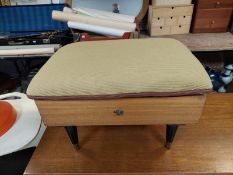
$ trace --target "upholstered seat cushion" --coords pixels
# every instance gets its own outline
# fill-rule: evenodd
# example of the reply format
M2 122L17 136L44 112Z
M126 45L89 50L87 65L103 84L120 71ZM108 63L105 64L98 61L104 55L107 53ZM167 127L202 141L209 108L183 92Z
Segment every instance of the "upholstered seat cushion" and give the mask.
M41 69L33 79L28 88L27 93L31 98L40 99L100 99L111 98L134 97L161 96L173 96L201 94L211 91L212 85L210 80L206 72L201 64L188 48L178 41L173 39L167 39L157 38L155 39L145 39L123 40L107 41L85 42L74 43L66 46L57 51Z

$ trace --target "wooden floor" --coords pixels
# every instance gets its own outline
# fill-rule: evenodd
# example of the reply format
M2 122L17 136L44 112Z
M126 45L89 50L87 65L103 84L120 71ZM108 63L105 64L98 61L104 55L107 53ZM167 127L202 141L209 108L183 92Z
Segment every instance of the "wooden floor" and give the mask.
M80 127L79 131L81 150L75 151L69 141L68 137L63 128L48 128L41 142L35 152L24 174L119 174L190 174L216 174L214 173L222 174L226 173L233 174L233 94L213 94L208 97L204 112L199 123L192 125L180 126L171 150L166 150L163 145L164 144L165 126L119 126L97 127Z

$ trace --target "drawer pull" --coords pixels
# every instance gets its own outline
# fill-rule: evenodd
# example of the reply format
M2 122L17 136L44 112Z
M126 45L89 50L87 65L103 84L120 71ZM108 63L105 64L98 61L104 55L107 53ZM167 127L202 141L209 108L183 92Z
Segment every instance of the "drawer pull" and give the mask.
M173 19L173 17L170 18Z
M215 7L216 9L220 4L221 6L221 2L217 1Z
M179 25L179 29L180 28L183 26Z
M160 17L156 18L159 20L160 20Z
M212 21L211 22L212 25L216 23L215 22L214 20Z
M117 115L115 116L123 116L124 114L124 110L120 109L118 109L112 112L115 114Z
M173 9L174 9L174 7L170 7Z
M161 30L163 27L160 27Z

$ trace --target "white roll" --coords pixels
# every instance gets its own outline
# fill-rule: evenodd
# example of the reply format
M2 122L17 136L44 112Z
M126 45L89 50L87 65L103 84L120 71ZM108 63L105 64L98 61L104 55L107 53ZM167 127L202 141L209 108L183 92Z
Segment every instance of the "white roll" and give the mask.
M135 19L135 16L131 16L122 14L114 13L106 11L99 10L87 8L79 7L73 8L73 11L76 11L78 13L86 14L86 15L99 18L104 19L114 20L116 21L125 22L134 23Z
M128 32L123 30L111 28L100 26L87 24L83 23L73 22L69 21L68 24L69 27L72 28L76 29L83 30L91 32L100 34L105 35L115 36L120 37L126 32Z
M135 31L136 27L136 24L134 23L122 22L110 20L103 19L87 16L82 15L78 14L75 14L67 12L63 12L54 10L52 13L52 18L55 20L68 22L69 21L77 22L85 24L96 25L105 27L114 28L118 29L133 32L131 31Z
M55 52L55 49L53 48L34 48L32 49L11 49L1 50L0 48L0 56L11 56L26 55L31 55L46 54L51 54Z
M63 10L63 12L72 13L76 12L72 9L68 7L64 7Z

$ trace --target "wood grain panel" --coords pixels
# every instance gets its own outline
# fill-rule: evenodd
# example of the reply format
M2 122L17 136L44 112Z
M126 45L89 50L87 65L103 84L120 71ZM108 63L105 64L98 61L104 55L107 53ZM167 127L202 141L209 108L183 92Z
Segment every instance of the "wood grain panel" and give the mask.
M190 27L190 25L178 25L176 26L172 26L171 29L171 34L178 34L189 33Z
M200 122L196 124L181 126L179 128L171 150L166 150L163 145L165 140L165 126L108 126L78 127L79 131L81 150L75 151L70 143L69 139L63 128L56 127L48 128L44 136L34 154L24 174L64 174L69 175L80 174L95 174L152 175L179 175L183 174L194 175L202 174L207 175L212 175L216 174L221 175L233 174L233 107L233 94L212 94L207 96L206 104Z
M220 9L216 10L210 9L203 9L197 11L193 28L193 32L226 32L231 18L232 10L233 9Z
M198 3L198 8L203 9L207 9L222 8L233 8L233 1L231 0L199 0Z
M136 17L135 19L138 24L142 19L143 19L146 14L148 10L149 4L149 0L143 0L143 4L141 9L139 13Z
M184 5L186 6L182 6L166 7L152 7L153 11L153 17L167 17L182 16L186 15L187 16L191 16L193 12L193 5Z
M72 0L65 0L65 4L66 3L68 7L72 7Z
M91 125L137 125L160 124L175 124L194 123L198 121L201 115L205 100L205 96L184 96L182 97L173 97L151 98L137 98L105 100L73 100L57 101L37 100L36 103L38 107L44 121L46 125L51 126L65 126L74 125L78 126ZM113 112L118 109L123 110L124 112L123 116L118 116Z

